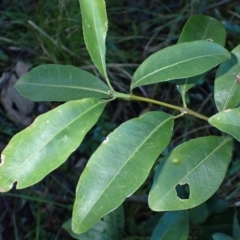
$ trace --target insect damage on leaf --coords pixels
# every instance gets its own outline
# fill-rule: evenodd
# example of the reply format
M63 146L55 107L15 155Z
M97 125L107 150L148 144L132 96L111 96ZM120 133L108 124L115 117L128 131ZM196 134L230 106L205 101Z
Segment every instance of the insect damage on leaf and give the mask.
M181 183L179 184L175 187L176 193L180 201L181 200L188 200L190 196L190 187L188 183L182 184Z

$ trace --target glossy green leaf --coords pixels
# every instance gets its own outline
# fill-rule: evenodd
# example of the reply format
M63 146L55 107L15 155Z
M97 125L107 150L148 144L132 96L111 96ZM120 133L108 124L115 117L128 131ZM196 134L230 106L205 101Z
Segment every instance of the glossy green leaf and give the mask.
M232 151L232 138L223 138L215 136L210 136L206 137L203 137L188 141L176 147L164 161L162 161L158 168L154 178L154 182L150 191L149 198L149 205L152 210L157 211L180 210L192 208L206 201L209 197L213 195L220 185L224 177L231 159ZM178 197L177 192L177 188L182 186L188 186L190 191L189 198L187 199Z
M97 121L105 106L105 101L96 99L89 99L70 101L40 116L27 128L14 136L8 145L2 153L0 167L0 192L5 192L11 189L14 183L16 183L16 188L21 189L32 185L38 182L53 170L60 166L79 145L85 135L96 122Z
M178 43L193 41L202 40L207 40L212 41L219 44L219 45L223 46L225 45L226 37L226 31L224 26L221 22L214 18L208 16L200 15L194 15L187 21L185 25L178 41Z
M107 230L108 232L109 228L105 222L101 220L98 222L90 229L86 232L81 234L77 234L73 232L71 226L72 220L70 219L65 222L64 223L62 226L68 233L69 235L75 239L84 240L114 240L108 235Z
M231 59L228 60L222 63L219 67L216 74L214 92L214 98L217 109L220 111L227 109L236 107L240 102L240 75L239 77L240 71L240 45L237 46L237 47L232 50Z
M212 41L219 44L219 45L223 46L225 45L226 35L226 31L222 23L217 20L214 18L208 16L200 15L195 15L190 18L189 19L185 25L178 41L178 43L201 40L207 40ZM197 81L205 76L206 72L203 74L188 78L179 80L177 80L177 87L179 92L183 95L191 88L197 83Z
M188 216L188 212L186 211L177 211L175 212L169 212L165 213L163 217L162 217L157 225L154 230L150 239L151 240L171 240L169 239L187 240L188 238L189 227Z
M108 25L105 2L104 0L79 0L82 18L82 22L84 38L87 48L93 62L101 74L106 78L107 76L106 70L105 55L106 51L105 42Z
M216 233L212 236L213 238L213 240L233 240L233 238L225 234L221 233Z
M18 92L25 97L34 101L67 101L80 99L87 98L109 98L110 96L109 89L107 85L100 80L100 79L89 73L76 67L66 65L48 64L39 66L33 69L28 73L19 79L16 85Z
M216 114L210 118L209 118L208 122L212 125L216 127L222 131L227 133L231 135L239 141L240 141L240 108L234 108L236 109L231 109L225 110Z
M230 58L230 53L220 45L212 42L200 40L200 41L182 43L168 47L152 55L143 62L136 71L133 76L131 85L131 89L141 86L150 84L184 78L192 77L203 73L211 69L223 61Z
M76 192L76 198L73 210L73 232L80 233L86 231L94 224L105 215L117 207L141 185L146 179L150 170L159 154L160 154L170 141L173 127L173 117L163 112L149 112L144 114L139 118L132 119L124 123L107 136L106 139L91 157L79 181Z

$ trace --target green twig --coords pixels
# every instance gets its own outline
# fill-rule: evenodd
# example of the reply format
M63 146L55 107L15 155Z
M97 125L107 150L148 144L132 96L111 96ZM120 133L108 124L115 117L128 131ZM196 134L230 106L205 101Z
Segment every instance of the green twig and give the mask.
M199 118L203 120L208 121L208 117L199 113L189 109L186 107L181 107L174 105L159 101L142 97L138 96L131 94L133 95L129 95L129 100L141 101L150 103L158 105L172 109L176 110L184 114L186 114Z

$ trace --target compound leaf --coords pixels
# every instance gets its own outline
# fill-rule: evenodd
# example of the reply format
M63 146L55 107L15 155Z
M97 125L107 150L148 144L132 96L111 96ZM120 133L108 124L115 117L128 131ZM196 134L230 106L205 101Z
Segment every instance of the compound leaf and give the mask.
M236 109L231 109L225 110L216 114L210 118L208 120L210 124L216 127L222 131L227 133L231 135L235 138L240 142L240 108L234 108Z
M28 73L19 79L16 85L18 92L25 97L34 101L67 101L80 99L87 98L110 98L109 90L108 86L100 80L100 79L89 73L76 67L66 65L48 64L39 66L33 69Z
M236 107L240 102L240 75L239 77L240 69L240 45L239 45L231 51L231 59L228 60L222 63L219 67L216 74L214 92L214 98L217 109L220 111Z
M79 145L85 135L96 122L97 121L105 106L105 101L96 99L89 99L70 101L40 116L27 128L14 136L8 145L2 153L0 167L0 192L5 192L11 189L16 182L16 188L19 189L25 188L36 183L46 176L49 173L63 163L68 157Z
M168 47L152 55L143 62L136 71L133 76L131 85L131 89L141 86L150 84L184 78L192 77L203 73L211 69L223 61L230 58L230 53L220 45L212 42L200 40L198 41L182 43Z
M117 207L141 185L146 179L152 166L158 156L168 144L171 137L173 125L173 117L163 112L148 112L137 118L128 121L119 126L114 132L110 133L106 139L91 157L79 181L76 192L76 199L74 205L72 227L74 232L79 233L85 232L105 215Z
M104 0L79 0L81 13L82 17L82 24L85 43L87 47L89 53L93 62L101 74L106 78L107 78L105 58L106 49L105 42L108 25L105 2Z
M149 205L152 210L157 211L170 211L187 209L195 207L208 199L219 187L224 177L231 159L232 149L232 138L225 138L214 136L209 136L207 137L203 137L188 141L176 147L165 160L159 166L154 178L154 181L149 196ZM177 191L179 188L184 190L184 187L188 187L190 192L188 197L183 197L179 196Z

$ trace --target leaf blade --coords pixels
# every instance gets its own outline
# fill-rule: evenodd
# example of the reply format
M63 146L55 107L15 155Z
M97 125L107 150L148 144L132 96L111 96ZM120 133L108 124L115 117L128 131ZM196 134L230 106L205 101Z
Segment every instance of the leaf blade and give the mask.
M214 86L215 84L214 91L214 98L217 109L220 111L236 107L239 102L240 104L240 85L236 79L235 80L234 73L239 74L240 64L240 45L239 45L231 51L231 59L230 59L226 61L221 64L220 65L217 71Z
M214 67L223 61L230 58L230 55L228 51L219 45L211 42L199 40L199 41L182 43L168 47L152 55L143 62L138 68L134 74L132 80L131 89L137 88L136 87L150 84L178 79L192 77L201 74Z
M142 183L146 178L153 164L157 157L170 141L173 124L173 117L163 112L150 112L143 115L139 118L133 119L124 123L108 136L102 144L92 156L89 161L79 181L76 192L76 198L73 211L73 228L74 232L78 233L86 231L96 222L102 217L113 209L120 205L126 197L133 193ZM149 161L144 161L146 157Z
M105 58L106 49L105 44L106 35L108 27L107 25L108 23L106 10L105 1L101 0L79 0L81 13L82 17L82 22L84 38L87 48L93 62L101 74L106 78L107 78Z
M221 22L214 18L209 16L201 15L195 15L191 17L190 17L184 26L183 30L178 41L178 43L200 40L207 40L212 41L219 44L219 45L223 46L225 45L226 37L226 31L224 26Z
M170 211L181 210L191 208L196 206L207 200L217 189L220 185L224 177L231 158L232 150L232 138L224 138L213 136L209 136L207 137L203 137L191 140L180 145L174 149L166 160L161 163L156 173L152 187L149 196L149 205L152 210L157 211ZM190 194L189 199L180 199L177 195L176 189L177 185L183 185L188 183L190 190ZM218 174L211 174L216 173L217 170Z
M175 212L167 212L162 216L154 230L150 239L151 240L160 240L176 239L183 240L187 239L189 230L188 213L187 211L177 211Z
M211 125L219 129L224 132L228 133L240 142L240 108L236 108L234 109L230 109L222 111L212 116L208 121Z
M219 21L214 18L208 16L202 15L195 15L189 18L189 19L184 26L183 30L178 41L178 44L184 42L194 41L201 40L207 40L212 41L219 44L219 45L223 46L225 45L226 37L226 31L224 25ZM203 74L185 79L177 80L177 87L179 92L183 95L196 84L199 79L203 78L206 73L203 73Z
M77 148L87 132L97 121L105 106L105 101L94 99L85 99L83 100L78 100L66 103L40 116L34 121L32 125L14 136L2 153L1 157L0 172L0 191L5 192L11 189L14 183L17 182L17 189L21 189L32 185L38 182L50 172L56 168L65 161L70 154Z
M34 101L67 101L80 99L87 98L109 98L109 90L108 86L99 79L93 75L85 71L70 65L47 64L45 65L41 65L33 69L28 73L19 79L15 87L21 95L25 97Z

